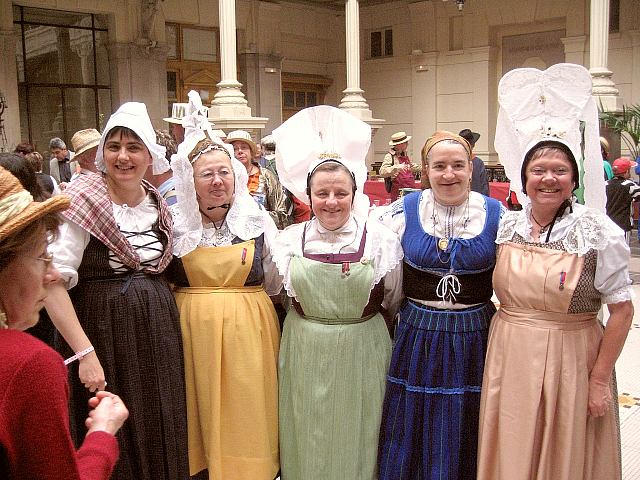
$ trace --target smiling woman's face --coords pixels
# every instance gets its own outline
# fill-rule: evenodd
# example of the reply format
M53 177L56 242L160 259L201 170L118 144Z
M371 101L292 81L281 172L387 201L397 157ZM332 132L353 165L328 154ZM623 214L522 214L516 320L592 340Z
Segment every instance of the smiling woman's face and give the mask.
M109 178L118 183L140 183L146 172L148 167L152 164L152 157L147 147L141 140L126 134L121 130L117 130L113 133L110 133L104 144L103 153L106 172Z
M434 145L428 155L426 171L436 201L443 205L460 205L468 198L470 182L472 172L472 165L463 146L457 143L450 143L443 141Z
M534 206L540 207L559 208L563 201L571 197L572 193L575 188L575 183L573 177L573 164L562 151L550 150L545 153L541 156L530 161L526 167L526 193Z
M204 211L212 207L218 207L227 203L231 203L234 191L235 178L230 158L223 152L214 150L203 154L193 163L195 189L200 209Z
M311 197L311 204L313 212L322 226L329 230L334 230L345 224L350 216L353 199L353 181L351 175L343 169L339 169L334 171L318 171L313 174L310 181Z

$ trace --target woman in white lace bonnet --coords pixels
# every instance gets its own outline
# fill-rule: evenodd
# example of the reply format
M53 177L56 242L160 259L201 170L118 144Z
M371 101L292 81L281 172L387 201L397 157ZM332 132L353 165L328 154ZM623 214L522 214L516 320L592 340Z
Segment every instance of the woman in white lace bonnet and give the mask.
M305 204L310 204L314 217L309 221L288 227L277 238L274 259L293 304L286 317L279 360L281 464L283 478L313 480L376 479L376 456L385 380L391 349L391 339L382 314L386 310L392 317L401 299L401 269L402 251L396 236L381 225L367 221L368 201L361 192L366 176L365 158L371 139L370 126L349 114L330 106L320 106L300 111L272 133L277 143L276 162L283 185Z
M184 350L187 400L189 461L191 475L212 480L274 480L279 468L277 409L277 359L280 335L277 317L269 296L281 291L281 281L271 260L272 243L277 230L269 214L254 201L247 190L247 170L234 158L232 147L223 143L212 131L197 93L190 92L188 114L183 120L185 139L171 161L178 203L171 207L175 223L174 254L180 260L173 265L176 301L180 312Z
M598 141L597 110L591 94L591 75L579 65L558 64L543 72L533 69L517 69L504 76L499 85L500 108L495 145L515 191L522 190L523 211L509 212L503 217L498 235L498 253L493 282L501 307L492 320L482 391L479 443L478 480L526 480L534 478L561 480L621 479L619 437L613 369L628 332L633 313L628 272L629 250L622 230L603 213L604 186ZM597 209L577 204L572 193L583 180L585 202ZM596 316L602 304L608 304L609 318L604 331Z

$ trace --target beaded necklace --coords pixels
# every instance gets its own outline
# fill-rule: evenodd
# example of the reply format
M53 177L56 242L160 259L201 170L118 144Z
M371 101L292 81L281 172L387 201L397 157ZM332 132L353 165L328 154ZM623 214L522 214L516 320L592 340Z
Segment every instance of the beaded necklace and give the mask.
M441 226L443 237L437 240L438 250L446 251L450 243L452 238L459 237L461 232L466 229L470 219L469 212L469 198L468 196L463 207L463 211L458 219L454 221L455 214L459 206L446 206L440 205L433 197L433 209L431 217L432 218L434 234L435 235L437 225ZM441 222L439 209L444 209L444 223Z

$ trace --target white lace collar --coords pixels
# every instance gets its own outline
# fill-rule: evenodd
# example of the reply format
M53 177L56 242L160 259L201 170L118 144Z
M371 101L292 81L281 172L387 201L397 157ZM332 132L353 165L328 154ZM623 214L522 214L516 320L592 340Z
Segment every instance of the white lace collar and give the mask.
M590 250L603 250L607 244L607 237L614 229L613 225L604 214L594 209L575 203L572 206L573 212L568 211L560 218L554 224L549 241L554 242L561 241L566 251L573 254L584 255ZM512 211L505 213L502 219L496 240L497 245L511 240L516 233L528 242L532 242L531 233L532 227L529 221L531 206L527 205L522 211L516 212Z

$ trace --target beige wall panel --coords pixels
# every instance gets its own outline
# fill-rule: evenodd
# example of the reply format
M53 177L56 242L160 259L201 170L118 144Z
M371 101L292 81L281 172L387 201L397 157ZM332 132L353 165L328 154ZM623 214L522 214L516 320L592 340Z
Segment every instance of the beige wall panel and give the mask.
M570 0L568 7L566 19L566 26L567 36L579 36L586 35L588 31L589 20L587 8L587 2L584 0Z
M530 2L536 5L536 8L534 21L541 21L554 18L565 18L570 12L571 0L538 0Z
M620 0L620 27L621 31L628 30L636 30L640 28L640 4L639 0Z
M327 64L322 63L284 58L282 62L282 72L301 73L306 74L323 75L327 75Z
M218 25L218 3L202 0L166 0L161 3L162 10L166 22L189 24L196 24L202 26L212 27Z
M283 58L287 60L294 60L320 62L326 60L326 44L322 40L290 34L283 34L280 42Z
M342 62L337 62L333 63L328 63L326 70L326 76L333 79L333 83L329 87L325 95L325 104L329 105L338 106L343 96L343 92L346 88L346 64Z
M470 92L466 93L445 94L447 95L440 94L437 96L438 128L443 124L458 123L463 119L468 119L471 113L470 108L473 104L473 94Z
M372 70L368 71L364 69L361 73L361 87L365 92L365 96L367 100L385 98L396 98L409 97L412 95L411 84L411 72L409 68L404 69L380 71ZM380 112L375 112L377 116ZM381 119L387 117L377 117Z
M465 37L465 46L468 45L474 47L488 45L490 40L490 29L487 14L483 11L479 11L470 16L464 15L464 22L465 32L469 31L469 38Z
M473 90L471 65L468 63L463 63L444 65L440 62L437 79L438 83L438 94L443 95L453 94L463 92L469 92ZM463 61L463 58L458 59Z

